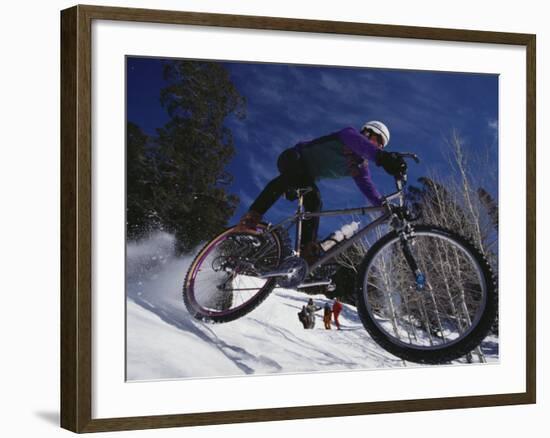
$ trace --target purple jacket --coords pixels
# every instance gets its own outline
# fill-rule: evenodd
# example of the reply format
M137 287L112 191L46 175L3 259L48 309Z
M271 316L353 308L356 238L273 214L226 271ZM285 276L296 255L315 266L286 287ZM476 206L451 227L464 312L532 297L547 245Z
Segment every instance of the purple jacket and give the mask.
M351 176L361 191L373 205L378 206L382 204L382 199L372 180L368 165L369 161L375 161L379 148L354 128L349 127L328 135L311 141L298 143L295 147L300 153L311 176L316 180L328 178L340 178L346 176Z

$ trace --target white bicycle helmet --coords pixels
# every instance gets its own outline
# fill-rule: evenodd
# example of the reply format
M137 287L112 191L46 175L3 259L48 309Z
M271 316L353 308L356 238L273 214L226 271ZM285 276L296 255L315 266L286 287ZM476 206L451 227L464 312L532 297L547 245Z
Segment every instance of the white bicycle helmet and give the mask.
M390 134L389 130L385 124L379 121L369 121L363 125L361 131L368 129L372 130L376 134L380 135L383 140L383 147L386 147L389 142L390 138Z

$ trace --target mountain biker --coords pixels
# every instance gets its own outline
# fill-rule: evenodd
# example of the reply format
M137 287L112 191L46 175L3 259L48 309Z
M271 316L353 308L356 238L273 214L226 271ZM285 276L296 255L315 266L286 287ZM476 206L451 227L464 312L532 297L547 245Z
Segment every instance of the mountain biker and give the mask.
M386 125L379 121L369 121L363 125L360 131L350 127L310 141L301 142L282 152L278 158L277 165L280 175L269 182L234 229L235 232L254 232L266 211L284 194L288 200L296 200L295 189L309 187L313 190L304 195L304 205L307 212L319 212L322 204L320 193L315 181L328 178L333 179L349 176L353 178L360 190L374 206L381 206L383 199L373 183L368 165L370 161L384 168L388 173L396 174L403 164L403 159L382 150L389 142L390 134ZM311 264L319 257L320 247L316 241L319 222L319 217L304 220L300 245L302 256Z

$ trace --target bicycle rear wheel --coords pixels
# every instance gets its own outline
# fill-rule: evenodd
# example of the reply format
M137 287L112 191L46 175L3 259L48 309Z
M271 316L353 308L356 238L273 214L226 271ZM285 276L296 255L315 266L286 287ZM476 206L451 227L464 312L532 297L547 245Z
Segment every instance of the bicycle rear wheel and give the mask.
M434 364L449 362L467 354L477 347L487 335L495 319L497 306L497 293L496 282L486 259L474 245L456 233L435 226L419 225L414 227L414 232L407 242L415 260L426 279L424 287L419 289L414 276L404 255L402 243L397 232L393 231L374 244L365 257L360 268L357 287L358 309L363 324L373 339L385 349L398 357L412 362Z
M257 277L263 272L274 269L281 263L285 253L285 243L278 232L262 233L258 235L247 233L234 233L232 229L228 229L207 243L196 256L187 273L183 289L183 300L188 311L197 319L208 322L228 322L240 318L254 309L265 299L275 286L275 279L262 279ZM260 224L257 231L264 229L266 225Z

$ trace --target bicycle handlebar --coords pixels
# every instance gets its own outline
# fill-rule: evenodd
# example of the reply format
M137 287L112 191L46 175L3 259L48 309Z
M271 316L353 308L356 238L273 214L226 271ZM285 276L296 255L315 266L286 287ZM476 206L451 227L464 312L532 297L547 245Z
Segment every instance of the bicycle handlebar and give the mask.
M402 152L394 152L394 153L403 158L408 158L412 159L418 164L420 161L419 156L418 158L417 154L408 152L400 153Z
M384 197L385 201L389 203L391 201L397 198L401 199L400 200L400 204L403 205L403 200L402 198L407 179L406 166L403 174L395 175L395 179L397 191L388 195ZM392 152L402 158L412 159L418 164L420 160L417 154L408 152Z

